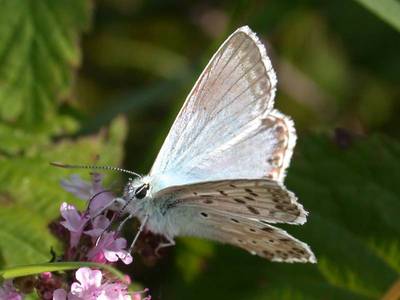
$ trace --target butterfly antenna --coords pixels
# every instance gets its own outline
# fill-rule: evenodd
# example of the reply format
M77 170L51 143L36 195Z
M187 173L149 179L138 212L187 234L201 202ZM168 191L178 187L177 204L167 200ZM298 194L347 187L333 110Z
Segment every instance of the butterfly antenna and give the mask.
M139 174L135 172L120 168L116 167L109 166L105 166L85 165L74 165L66 164L58 162L50 162L50 165L63 168L74 169L96 169L105 170L116 171L125 173L130 174L141 178L143 177Z

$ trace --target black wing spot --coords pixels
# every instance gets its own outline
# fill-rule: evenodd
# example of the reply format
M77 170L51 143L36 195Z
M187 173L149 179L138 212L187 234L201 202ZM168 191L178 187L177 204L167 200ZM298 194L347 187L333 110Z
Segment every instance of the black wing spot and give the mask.
M252 228L248 229L252 232L256 232L256 230Z
M257 241L253 240L252 241L253 244L257 244Z
M244 198L251 201L255 201L255 199L251 197L247 196L244 196Z
M286 260L287 258L288 260L289 255L287 253L283 252L282 254L281 252L281 257Z
M208 218L208 214L203 212L199 213L205 218Z
M303 255L307 253L303 250L303 249L295 247L293 247L292 250Z
M282 238L278 240L285 243L292 241L290 240L292 239L286 238Z
M273 231L274 233L274 229L269 227L265 227L260 230L262 230L266 232L272 233Z
M248 210L254 214L259 215L260 213L257 209L251 206L246 206Z
M233 188L237 188L237 186L233 184L229 184L229 186Z
M232 199L238 203L242 204L246 204L246 201L243 200L238 198L234 198Z
M228 194L223 191L219 191L220 194L224 196L228 196Z
M251 195L256 197L260 196L254 192L250 189L246 188L245 191Z
M231 218L231 222L232 221L235 223L240 223L237 219Z

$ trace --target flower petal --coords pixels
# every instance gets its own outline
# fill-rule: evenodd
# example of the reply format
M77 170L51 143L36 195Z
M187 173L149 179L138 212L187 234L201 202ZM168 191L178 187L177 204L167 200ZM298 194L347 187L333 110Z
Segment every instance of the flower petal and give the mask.
M106 217L104 215L100 215L93 220L92 224L93 228L90 230L85 231L84 233L92 237L96 238L100 236L108 227L110 223L110 220Z
M83 289L86 289L90 287L97 287L101 286L102 274L100 270L90 270L92 269L86 267L82 267L76 271L75 276L81 285Z
M70 179L67 179L61 180L61 186L67 191L71 193L77 197L83 200L86 200L90 198L92 194L92 188L90 184L82 180L79 175L75 174L70 176Z
M67 292L63 289L59 288L61 289L56 289L53 293L53 300L66 300L67 298Z
M12 280L7 280L5 281L4 281L2 286L0 286L0 299L9 300L22 300L22 295L15 290Z
M63 202L60 208L60 210L62 217L66 220L61 222L62 225L66 228L71 231L78 231L83 227L84 223L86 223L87 219L84 220L73 205L70 205L65 202Z
M133 259L133 258L130 253L126 252L128 251L122 251L124 252L120 252L118 255L122 262L127 265L132 263Z

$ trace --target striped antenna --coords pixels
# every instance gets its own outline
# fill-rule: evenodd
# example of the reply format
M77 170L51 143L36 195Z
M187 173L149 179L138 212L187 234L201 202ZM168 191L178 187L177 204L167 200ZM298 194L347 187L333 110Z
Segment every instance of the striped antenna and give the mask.
M74 165L66 164L59 162L50 162L50 165L63 168L74 169L98 169L105 170L116 171L125 173L130 174L141 178L143 177L139 174L135 172L116 167L108 166L85 165Z

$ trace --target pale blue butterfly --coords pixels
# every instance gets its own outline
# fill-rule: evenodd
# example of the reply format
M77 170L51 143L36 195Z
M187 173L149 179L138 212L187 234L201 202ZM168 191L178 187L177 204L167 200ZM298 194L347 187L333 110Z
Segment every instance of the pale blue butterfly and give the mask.
M269 224L277 223L302 224L306 222L307 213L292 192L288 191L283 183L296 141L296 134L292 120L273 108L277 81L275 73L263 45L248 26L240 28L230 35L213 56L191 91L176 119L154 163L149 175L130 180L126 187L124 196L115 200L110 207L127 213L129 218L135 216L141 221L141 227L132 244L131 249L141 231L145 229L155 233L164 235L169 242L160 246L174 245L175 236L195 236L231 244L273 261L298 262L316 262L316 258L308 245L294 238L285 231Z

